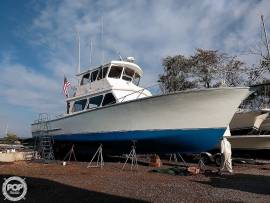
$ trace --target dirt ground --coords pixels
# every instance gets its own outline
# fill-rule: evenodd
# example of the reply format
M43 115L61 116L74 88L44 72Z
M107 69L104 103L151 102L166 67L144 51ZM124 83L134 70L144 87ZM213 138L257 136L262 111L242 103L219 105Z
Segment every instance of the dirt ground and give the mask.
M270 202L270 164L261 165L239 164L234 167L234 175L221 176L212 174L208 175L202 174L190 176L176 176L151 172L152 167L139 165L138 171L130 171L129 165L126 166L125 170L121 170L123 163L105 163L104 169L96 168L87 168L87 163L77 162L73 162L63 167L60 162L48 164L29 162L19 162L11 164L0 164L0 178L3 182L5 178L16 175L17 176L25 177L28 188L26 199L21 202L121 202ZM7 202L2 195L0 196L0 202ZM171 166L163 166L163 168L167 168Z

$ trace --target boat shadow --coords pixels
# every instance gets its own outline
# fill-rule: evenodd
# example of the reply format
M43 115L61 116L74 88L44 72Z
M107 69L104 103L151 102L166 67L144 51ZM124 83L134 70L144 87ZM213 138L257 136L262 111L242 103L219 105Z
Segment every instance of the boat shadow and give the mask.
M89 190L76 187L64 184L54 181L46 179L30 177L24 177L27 184L27 193L25 199L18 202L37 202L41 203L50 202L63 202L67 203L80 202L113 202L118 203L124 202L141 203L147 201L133 199L131 198L118 196L99 192ZM4 179L14 175L0 175L0 179L2 180L1 184L3 183ZM1 195L0 202L4 201L4 197L5 196Z
M239 173L241 174L227 175L222 176L216 175L207 175L210 179L207 181L193 181L195 182L212 186L218 188L230 189L253 193L266 195L270 195L270 176L259 175L243 174Z

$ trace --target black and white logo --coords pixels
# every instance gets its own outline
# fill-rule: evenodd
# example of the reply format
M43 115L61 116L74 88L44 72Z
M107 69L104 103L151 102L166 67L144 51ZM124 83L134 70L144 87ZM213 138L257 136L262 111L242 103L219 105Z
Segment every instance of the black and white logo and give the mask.
M13 176L6 179L5 180L2 186L2 192L5 198L11 201L18 201L25 198L25 196L27 192L27 185L24 179L21 178L17 176Z

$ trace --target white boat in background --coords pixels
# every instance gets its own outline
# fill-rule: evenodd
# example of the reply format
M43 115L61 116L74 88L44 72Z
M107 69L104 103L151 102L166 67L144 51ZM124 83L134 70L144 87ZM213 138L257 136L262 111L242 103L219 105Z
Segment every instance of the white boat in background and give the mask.
M270 150L270 135L243 135L241 136L234 136L226 137L229 141L231 144L233 150L243 150L247 151L252 150Z
M268 114L270 111L269 109L260 109L262 110L253 111L249 111L239 112L235 113L229 126L230 126L230 130L232 135L245 135L250 134L253 129L256 128L260 128L261 133L264 134L268 132L270 132L270 118Z
M233 118L230 124L230 127L232 135L227 137L231 144L233 150L244 151L266 150L270 150L270 118L269 114L270 110L268 109L263 109L259 111L253 111L236 113Z
M126 61L114 61L91 70L86 71L77 75L78 79L80 83L74 96L66 99L67 111L63 117L50 120L48 123L50 127L49 134L54 137L55 143L76 143L76 145L83 145L90 150L92 145L96 149L99 144L103 144L104 151L113 154L122 154L128 150L132 141L136 141L136 148L139 153L161 153L184 152L199 152L211 150L217 146L240 103L244 99L250 94L250 89L245 87L241 88L224 88L200 89L177 92L162 95L152 96L150 92L144 88L138 86L143 73L140 67L134 63L131 57ZM40 129L38 123L32 123L32 133L33 137L39 136Z

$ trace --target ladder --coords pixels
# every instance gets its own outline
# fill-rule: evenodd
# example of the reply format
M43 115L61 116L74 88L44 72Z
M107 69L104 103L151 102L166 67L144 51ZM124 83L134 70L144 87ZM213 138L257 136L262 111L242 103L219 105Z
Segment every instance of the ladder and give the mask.
M37 122L38 124L38 128L39 134L36 138L35 143L35 147L42 159L47 160L55 160L54 156L53 147L53 142L54 144L53 138L49 133L50 129L49 118L48 114L44 113L40 113L42 114L39 114L39 118Z

